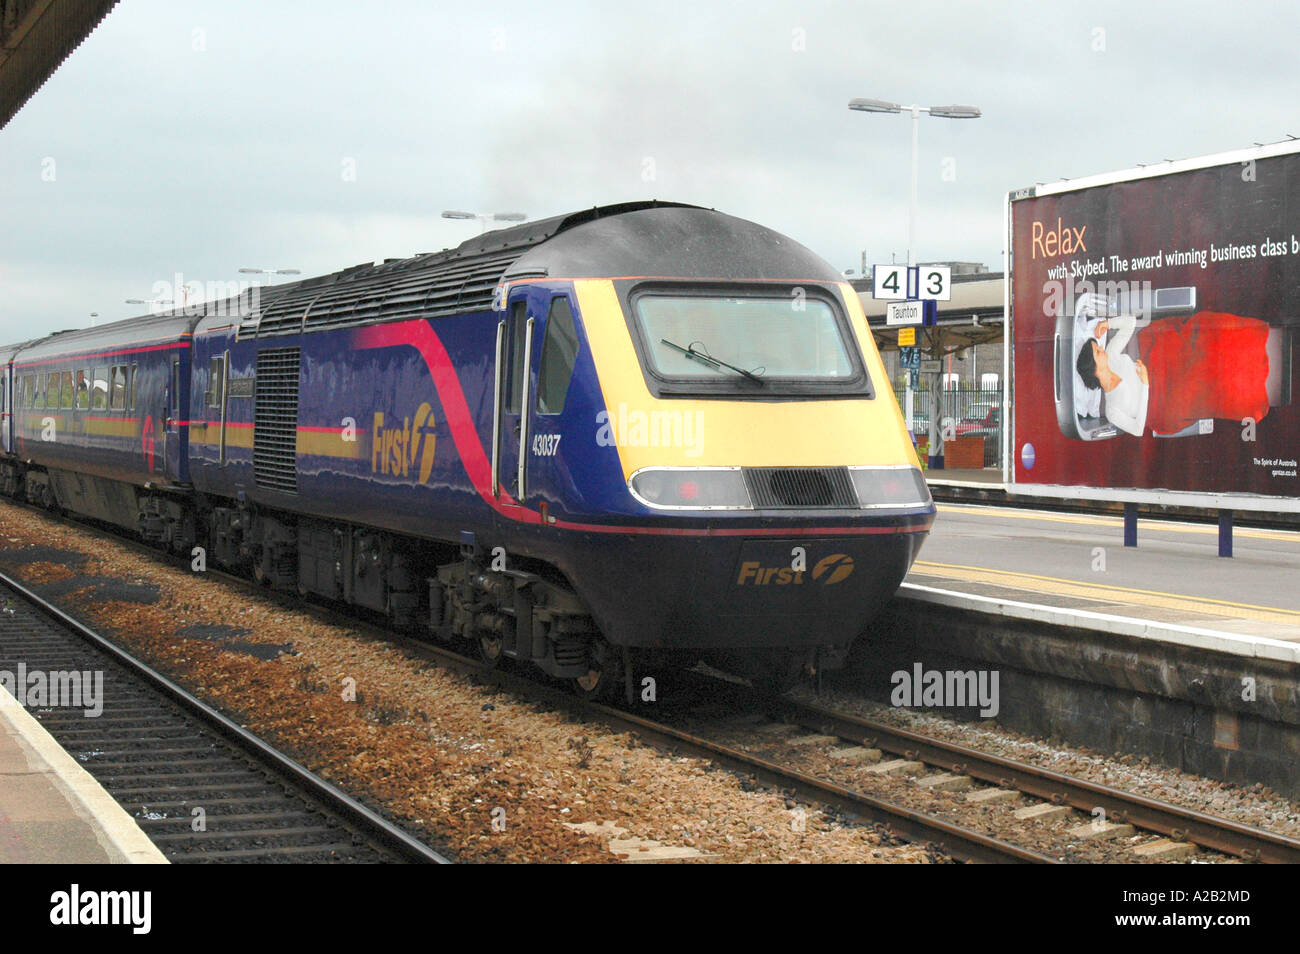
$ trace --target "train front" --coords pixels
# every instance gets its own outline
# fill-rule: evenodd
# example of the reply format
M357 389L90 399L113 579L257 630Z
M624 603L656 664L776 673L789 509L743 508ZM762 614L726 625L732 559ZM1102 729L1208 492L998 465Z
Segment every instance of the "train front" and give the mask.
M529 442L550 469L547 521L560 533L548 533L551 562L564 570L610 643L724 659L804 660L816 649L842 650L861 633L902 583L936 512L857 296L828 264L784 236L748 222L699 208L659 208L597 220L561 235L513 270L580 276L571 279L580 333L574 383L563 418L537 419Z

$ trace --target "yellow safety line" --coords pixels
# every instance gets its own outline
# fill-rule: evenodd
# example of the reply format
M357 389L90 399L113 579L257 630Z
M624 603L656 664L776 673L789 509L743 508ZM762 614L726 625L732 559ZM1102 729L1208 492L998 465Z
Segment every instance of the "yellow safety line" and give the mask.
M1008 508L957 506L942 504L936 506L939 512L988 515L1004 518L1112 527L1123 522L1122 516L1093 517L1082 515L1071 515L1036 513L1015 510ZM1217 526L1173 525L1163 520L1147 519L1142 522L1142 528L1153 531L1189 533L1211 535L1218 535ZM1298 534L1294 531L1240 529L1234 528L1233 537L1294 541Z
M1079 581L1025 573L917 560L913 567L916 572L950 579L999 584L1027 590L1116 602L1115 596L1123 596L1140 605L1179 609L1232 618L1261 620L1294 624L1300 621L1300 611L1235 602L1205 597L1197 597L1098 583L1083 583ZM928 567L934 572L926 574Z

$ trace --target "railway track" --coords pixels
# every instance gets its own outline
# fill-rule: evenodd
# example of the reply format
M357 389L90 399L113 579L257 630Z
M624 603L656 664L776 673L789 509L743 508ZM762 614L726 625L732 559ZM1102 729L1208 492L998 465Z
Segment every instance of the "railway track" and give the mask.
M879 749L905 760L920 762L956 776L961 776L1057 805L1065 805L1118 824L1124 824L1254 862L1300 864L1300 840L1172 804L934 738L902 728L782 697L768 702L772 716L812 732L832 734L850 744Z
M4 573L0 573L0 669L9 672L103 673L102 688L93 693L103 710L91 718L78 706L34 708L32 715L137 821L144 832L171 862L317 862L340 863L393 862L446 863L445 857L281 753Z
M1246 860L1266 862L1300 862L1299 840L939 740L903 729L783 697L767 697L745 687L728 684L726 694L736 712L766 712L774 725L784 725L862 749L876 749L896 755L895 762L936 767L942 773L1042 801L1044 805L1068 807L1092 814L1100 808L1111 826L1129 826ZM596 719L660 748L709 760L806 799L884 825L907 841L930 842L960 861L1056 864L1060 859L953 821L819 777L636 712L587 702L565 692L504 670L485 670L481 661L436 644L397 634L328 605L306 602L306 608L329 622L363 629L435 663L565 711L580 719ZM263 597L269 592L240 577L209 569L209 573ZM114 540L155 558L172 559L142 544L111 534Z

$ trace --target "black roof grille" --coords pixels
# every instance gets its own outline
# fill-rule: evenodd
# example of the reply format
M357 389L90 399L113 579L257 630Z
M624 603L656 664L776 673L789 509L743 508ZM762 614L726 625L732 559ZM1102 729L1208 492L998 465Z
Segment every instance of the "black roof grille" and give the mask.
M820 468L744 468L743 473L755 509L806 509L857 508L858 502L847 467L824 467Z
M490 310L496 288L512 264L524 254L562 231L595 219L651 207L686 207L674 202L634 202L596 208L485 233L450 250L403 259L390 259L381 264L362 264L329 275L265 289L259 324L241 331L241 337L266 337L389 321L428 318Z
M254 436L254 476L257 487L289 493L297 493L296 446L300 365L300 349L296 347L262 349L257 356L255 390Z

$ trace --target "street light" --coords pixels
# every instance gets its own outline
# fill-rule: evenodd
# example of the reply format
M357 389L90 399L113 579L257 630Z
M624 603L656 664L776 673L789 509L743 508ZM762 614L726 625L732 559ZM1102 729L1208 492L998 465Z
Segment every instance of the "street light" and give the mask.
M270 276L277 275L296 275L301 274L299 269L286 268L278 269L269 269L241 267L237 272L245 274L262 274ZM268 284L272 283L269 278Z
M887 101L863 98L854 98L848 104L850 110L874 113L893 113L910 112L912 117L912 152L910 202L908 232L908 266L916 265L914 249L917 200L919 121L919 115L924 112L939 118L962 119L975 119L981 116L981 110L975 106L956 105L924 107L916 105L905 106Z
M486 231L488 221L511 222L521 222L526 220L527 216L522 213L515 212L497 213L477 213L453 210L448 210L441 213L441 217L448 219L463 220L470 220L477 219L481 225L481 233Z
M907 249L909 269L916 264L914 247L917 210L919 115L923 112L935 117L954 119L974 119L982 116L979 108L967 105L955 105L924 107L916 105L902 105L888 101L863 98L854 98L848 104L849 110L873 113L893 113L910 112L912 119L912 142L910 198ZM938 417L940 408L937 373L931 373L929 428L929 456L931 466L937 466L942 457L942 445L939 438ZM911 400L910 377L907 391L908 415L910 421Z
M163 306L175 304L172 299L151 299L147 300L134 298L125 300L125 303L136 305L148 305L154 313L161 311Z

